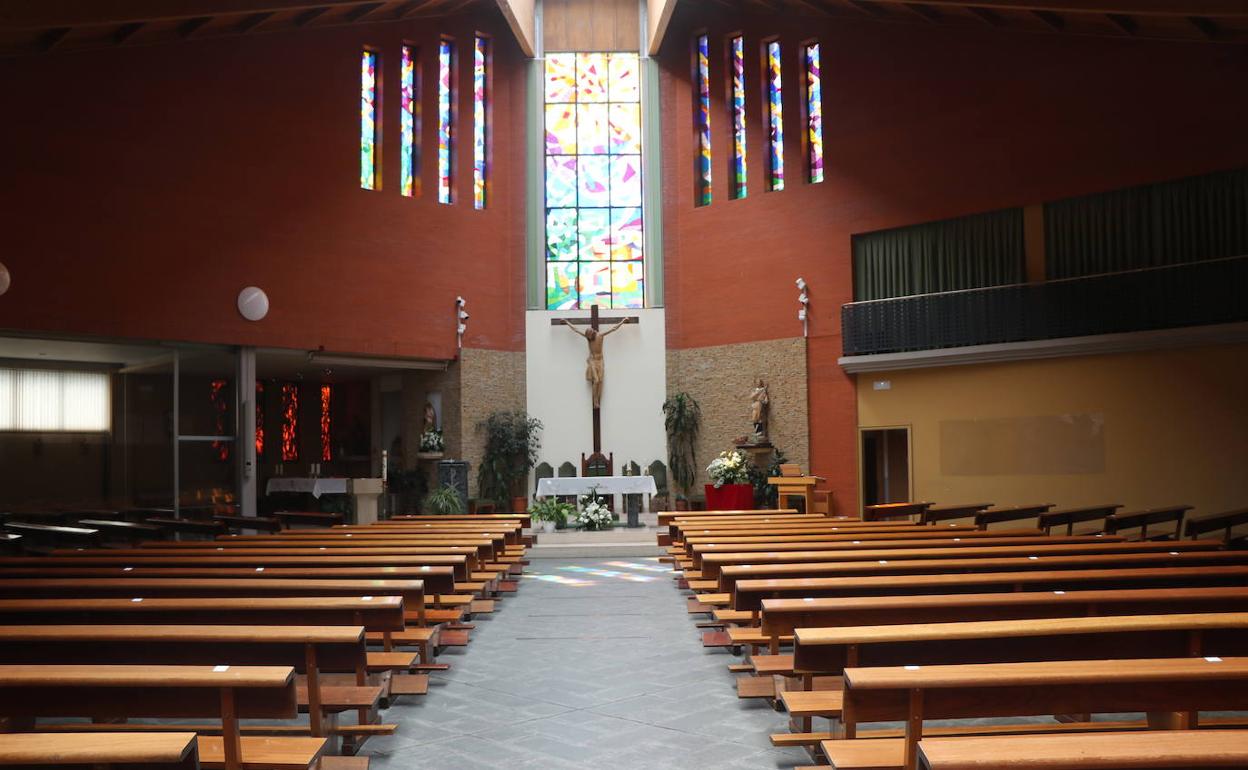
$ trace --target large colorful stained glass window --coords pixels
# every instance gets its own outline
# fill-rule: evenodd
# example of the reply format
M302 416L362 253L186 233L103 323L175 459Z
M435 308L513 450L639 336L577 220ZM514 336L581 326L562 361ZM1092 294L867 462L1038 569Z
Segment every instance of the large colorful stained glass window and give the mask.
M732 84L731 105L733 124L732 187L734 198L744 198L747 194L747 166L746 157L747 149L744 62L744 37L737 36L730 39L730 57Z
M824 177L822 88L821 83L821 57L820 44L816 42L805 44L804 52L805 86L809 179L810 183L821 183Z
M489 60L488 39L480 36L475 38L473 79L474 127L473 165L474 181L474 208L481 209L485 207L487 162L486 154L487 140L487 69Z
M284 383L281 388L281 461L286 462L296 462L299 458L299 443L298 430L299 408L299 389L296 383Z
M360 153L360 184L363 189L372 190L379 188L378 170L379 142L377 115L378 90L377 85L377 69L379 57L377 53L366 49L362 51L361 70Z
M768 184L770 190L782 190L784 186L784 148L781 49L779 40L766 43L767 97L767 122L769 135Z
M416 130L419 107L419 99L416 88L419 81L417 73L416 50L412 46L402 45L401 52L400 89L401 93L400 126L401 140L400 163L400 191L403 196L412 197L418 194L419 176L419 146L416 139Z
M616 53L552 53L545 58L545 158L546 308L561 310L593 307L640 308L644 305L644 253L642 203L640 79L638 54Z
M696 41L696 60L695 64L697 95L695 110L695 118L698 141L698 151L696 172L697 196L698 205L709 205L712 201L710 101L709 64L709 47L707 35L699 35Z
M320 388L320 443L321 447L320 456L321 461L327 462L332 460L332 420L331 416L332 396L332 384L323 384Z
M454 144L453 108L454 102L454 45L452 41L444 39L439 43L438 66L438 202L448 204L452 202L452 168Z

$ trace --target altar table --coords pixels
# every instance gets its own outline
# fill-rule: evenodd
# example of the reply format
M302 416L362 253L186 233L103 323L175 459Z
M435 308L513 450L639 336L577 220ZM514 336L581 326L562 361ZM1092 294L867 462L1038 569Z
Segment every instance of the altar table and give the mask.
M595 487L599 494L610 494L613 498L614 503L613 507L616 512L623 513L622 494L642 494L642 512L650 513L650 497L657 494L657 488L653 476L638 476L566 477L545 478L538 481L537 495L542 497L587 494Z

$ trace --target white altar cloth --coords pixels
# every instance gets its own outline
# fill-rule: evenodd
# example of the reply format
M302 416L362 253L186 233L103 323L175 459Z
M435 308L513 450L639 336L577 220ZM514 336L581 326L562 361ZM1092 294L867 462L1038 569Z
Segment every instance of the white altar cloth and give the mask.
M301 493L311 493L316 499L325 494L346 494L348 490L347 478L311 478L289 477L274 477L269 479L266 485L266 495L270 494L290 492Z
M595 488L599 494L609 494L613 496L615 512L623 513L622 494L642 494L642 511L648 513L650 509L650 497L657 494L657 488L652 476L638 476L570 477L553 477L539 480L537 490L538 496L583 495Z

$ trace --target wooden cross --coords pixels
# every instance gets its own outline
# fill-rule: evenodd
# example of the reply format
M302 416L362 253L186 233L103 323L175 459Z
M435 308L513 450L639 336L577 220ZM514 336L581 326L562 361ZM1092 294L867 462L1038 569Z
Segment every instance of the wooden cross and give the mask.
M556 325L569 324L576 326L589 326L596 332L600 332L600 323L616 324L621 322L625 324L637 324L640 320L638 316L599 317L599 306L595 305L591 307L591 315L589 319L551 319L552 326ZM593 451L596 455L601 453L601 431L600 408L595 406L592 410L593 436Z

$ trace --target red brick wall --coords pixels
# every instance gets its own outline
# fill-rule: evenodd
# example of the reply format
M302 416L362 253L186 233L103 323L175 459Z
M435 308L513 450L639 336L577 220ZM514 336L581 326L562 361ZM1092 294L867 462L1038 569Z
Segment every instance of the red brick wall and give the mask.
M0 303L0 328L347 351L357 353L448 358L455 356L454 297L463 293L472 312L467 346L519 350L523 345L523 58L497 12L477 16L374 25L21 58L0 62L0 81L9 109L0 125L8 190L0 216L13 286ZM492 186L488 210L474 212L471 202L471 44L474 30L495 34ZM398 193L399 46L406 39L423 50L423 197L406 199ZM456 204L436 204L436 45L439 34L455 35L460 47ZM375 46L383 57L383 189L365 192L358 185L359 56L363 45ZM238 290L253 283L268 291L270 315L259 324L243 321L234 307Z
M856 500L856 406L853 382L835 362L841 351L839 307L852 299L850 236L859 233L1248 164L1248 144L1242 140L1248 104L1234 96L1248 80L1248 51L1241 47L1137 41L849 21L778 15L744 17L683 5L661 54L664 142L665 248L669 346L686 348L799 335L794 278L808 280L813 311L809 357L812 468L829 479L843 508ZM765 157L760 41L777 33L783 39L787 189L764 193ZM694 139L690 49L692 33L703 28L711 34L713 205L694 207ZM728 191L731 133L726 106L726 62L722 39L746 29L749 197L730 201ZM799 43L816 37L822 42L826 182L805 184L800 118Z

